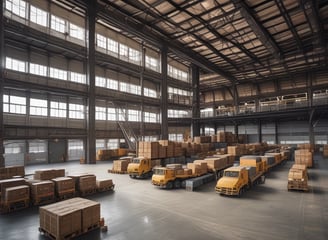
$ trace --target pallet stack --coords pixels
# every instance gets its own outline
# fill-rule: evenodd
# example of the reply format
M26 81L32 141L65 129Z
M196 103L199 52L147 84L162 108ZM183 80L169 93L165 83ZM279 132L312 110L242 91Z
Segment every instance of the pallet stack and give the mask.
M54 239L69 239L98 228L100 227L100 203L86 199L80 198L74 198L68 200L57 203L52 204L39 208L40 218L40 226L39 230L47 236Z
M288 180L288 187L287 185L288 190L299 190L308 191L308 180L307 169L306 165L302 164L294 164L290 170L289 169Z
M37 180L50 180L55 178L64 177L65 177L65 169L43 169L39 170L36 170L34 174L34 179Z
M72 178L75 184L75 188L78 194L82 196L90 195L95 193L97 189L96 180L96 176L93 174L83 173L81 174L77 174L69 175L68 177Z
M97 180L96 181L97 191L99 192L103 192L111 190L113 190L115 186L115 183L114 185L112 179L99 179Z
M295 155L294 153L295 159L295 164L303 164L307 166L308 167L312 167L313 165L313 153L308 149L298 149L300 150L295 150Z
M69 177L58 177L51 180L54 182L55 186L55 190L56 198L59 200L61 200L74 197L75 195L75 183L73 179Z
M324 157L328 157L328 144L324 144L326 145L323 145L323 155Z
M1 167L0 170L0 180L5 179L10 179L10 178L19 176L20 177L24 177L25 173L25 169L24 166L8 166L6 167Z
M155 159L159 157L159 142L144 142L140 141L138 144L138 156L142 156L151 159Z
M31 200L33 205L39 205L51 203L55 201L55 193L54 188L55 190L55 185L53 181L47 180L46 181L36 182L34 182L30 183L31 193Z

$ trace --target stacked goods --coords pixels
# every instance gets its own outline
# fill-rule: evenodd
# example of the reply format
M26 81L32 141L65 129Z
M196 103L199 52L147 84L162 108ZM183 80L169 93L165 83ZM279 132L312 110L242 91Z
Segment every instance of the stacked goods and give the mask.
M204 144L200 144L201 152L206 153L210 150L210 144L208 143L202 143Z
M291 154L290 150L281 150L281 153L280 151L283 160L289 160L291 155Z
M19 186L23 185L27 185L25 179L21 178L13 178L15 179L10 179L0 180L0 192L1 200L2 202L5 198L5 192L6 188Z
M323 155L324 157L328 157L328 144L325 144L323 147Z
M198 165L200 170L199 175L201 175L206 174L208 170L207 163L205 160L196 160L192 163L197 166ZM198 167L194 168L196 167L193 168L195 169ZM193 172L194 174L194 169ZM196 173L196 170L195 171Z
M128 149L123 148L119 148L118 151L118 157L126 156L128 153Z
M71 197L75 195L75 183L73 179L69 177L59 177L51 180L55 183L55 193L57 197L61 199L62 198Z
M92 175L94 176L86 176L79 178L79 182L78 187L79 185L78 191L80 191L82 193L88 192L93 193L95 192L97 187L96 182L96 176Z
M4 204L8 204L18 202L24 201L25 202L29 202L30 196L30 190L29 186L25 185L20 185L22 186L10 187L5 189L4 200Z
M159 142L138 142L138 156L142 156L150 159L157 158L158 158L159 154Z
M254 177L257 173L256 167L251 166L247 166L246 168L248 173L248 177L249 179L253 179Z
M225 138L227 143L236 143L237 141L236 135L230 132L225 132Z
M313 153L314 151L315 146L312 144L306 143L304 144L298 144L297 147L299 149L305 149Z
M308 189L308 182L307 169L306 165L298 164L294 164L290 170L288 174L288 190L294 189L298 190L302 190L307 191Z
M164 147L166 152L166 156L164 157L173 157L174 155L174 151L175 143L171 141L167 140L160 140L159 143L160 146ZM164 151L163 149L162 151Z
M313 165L313 153L311 152L307 149L301 149L299 150L295 150L295 163L298 164L303 164L307 166L308 167L312 167Z
M275 159L275 164L279 164L282 160L281 155L280 153L268 152L266 152L265 155L269 156L273 156Z
M103 150L98 150L96 156L96 160L108 160L114 157L118 157L119 155L119 149L101 149Z
M265 171L264 167L262 163L261 157L259 156L244 156L240 157L240 166L253 167L255 168L256 172L256 173Z
M46 203L50 203L54 201L55 200L54 183L54 182L46 180L47 181L35 182L30 184L31 190L31 199L34 205L38 205Z
M166 158L167 154L167 147L162 145L159 145L158 157L161 158Z
M161 166L161 160L159 159L155 159L157 160L151 160L151 166L152 168L156 166Z
M111 190L113 189L115 185L113 183L112 179L98 179L96 182L98 192L101 192Z
M211 136L198 136L194 137L194 142L199 144L202 143L210 143L211 141Z
M217 135L217 142L226 142L226 137L225 132L218 132Z
M63 177L65 176L65 169L43 169L39 170L36 170L34 175L34 179L37 180L50 180L54 178Z
M130 162L129 160L121 159L119 160L114 160L113 163L112 170L115 171L122 172L126 172L127 170L128 165Z
M238 134L238 143L246 143L247 141L247 135L243 134Z
M72 199L53 204L42 207L41 206L39 210L40 214L40 230L53 238L58 239L66 239L76 236L94 229L99 227L100 217L100 204L96 202L89 200L81 198L74 198Z
M217 154L213 155L213 157L217 157L221 159L226 159L227 163L227 165L233 165L235 160L235 156L228 154Z
M243 145L238 145L234 146L228 146L227 149L227 153L233 156L240 156L244 154L245 150L245 146Z
M184 152L182 149L181 145L182 147L182 144L180 143L175 143L174 147L174 151L173 156L176 157L182 156Z
M228 166L227 160L226 156L225 158L207 158L203 161L206 161L208 170L211 171L219 170L223 169Z
M18 176L23 177L25 175L25 171L24 166L6 166L8 167L4 167L0 168L0 180L3 179L7 179L11 178L15 176Z
M182 164L167 164L166 167L170 169L182 169Z
M217 141L217 135L211 135L211 143L216 143Z

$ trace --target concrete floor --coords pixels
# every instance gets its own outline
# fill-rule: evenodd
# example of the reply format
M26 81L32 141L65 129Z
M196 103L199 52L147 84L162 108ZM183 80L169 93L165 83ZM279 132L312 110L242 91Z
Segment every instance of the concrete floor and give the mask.
M293 239L303 239L328 240L328 159L324 159L320 156L315 156L315 168L309 170L310 183L311 187L309 193L287 191L287 175L292 162L287 162L284 166L279 166L267 175L266 183L255 187L244 194L242 198L222 197L214 192L215 182L210 183L195 192L188 192L182 189L176 190L161 190L151 185L150 180L132 180L126 175L107 174L107 169L111 168L112 164L104 162L93 165L81 165L76 162L57 165L59 164L31 166L26 167L26 173L32 173L36 169L54 167L65 167L68 174L86 172L95 173L98 178L112 178L116 185L115 191L95 195L87 198L101 202L101 213L109 230L106 234L96 230L76 239L109 239L114 240L137 239L198 239L253 239L280 240ZM39 222L38 207L0 216L0 239L47 239L38 232Z

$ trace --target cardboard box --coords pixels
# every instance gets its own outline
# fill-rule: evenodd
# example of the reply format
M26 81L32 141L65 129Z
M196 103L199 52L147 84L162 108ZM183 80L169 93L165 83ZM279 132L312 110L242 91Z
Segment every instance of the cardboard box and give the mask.
M109 188L113 186L113 182L112 179L100 179L96 180L96 182L97 188L104 189Z
M0 187L1 201L4 201L5 196L5 192L6 188L14 187L24 185L28 185L24 178L15 178L13 179L8 179L0 180Z
M113 164L112 170L117 171L121 171L126 172L127 170L127 169L129 162L128 160L115 160L114 159Z
M31 189L31 193L32 197L37 197L50 195L54 195L55 185L53 181L45 180L47 181L43 181L35 183L31 183L30 185Z
M97 186L96 183L96 176L92 175L94 176L86 176L79 178L79 182L78 189L76 190L84 192L83 191L95 190Z
M25 185L21 185L21 186L10 187L5 189L4 200L5 203L15 202L23 200L29 200L30 196L30 190L29 186Z
M65 177L65 169L42 169L40 170L36 170L34 174L34 179L37 180L50 180L54 178L63 177Z
M69 191L75 191L75 183L73 179L69 177L58 177L60 178L55 178L51 180L55 183L55 192L58 194Z

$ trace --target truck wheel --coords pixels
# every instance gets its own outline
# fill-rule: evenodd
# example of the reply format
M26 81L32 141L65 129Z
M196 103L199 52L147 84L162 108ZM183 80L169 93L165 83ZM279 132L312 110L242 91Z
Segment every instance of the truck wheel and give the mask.
M243 188L240 188L239 192L238 193L238 197L241 197L243 193Z
M174 182L170 181L166 184L166 188L168 189L172 189L173 187L173 183Z
M177 179L174 183L174 188L178 189L181 188L181 182L178 180Z

